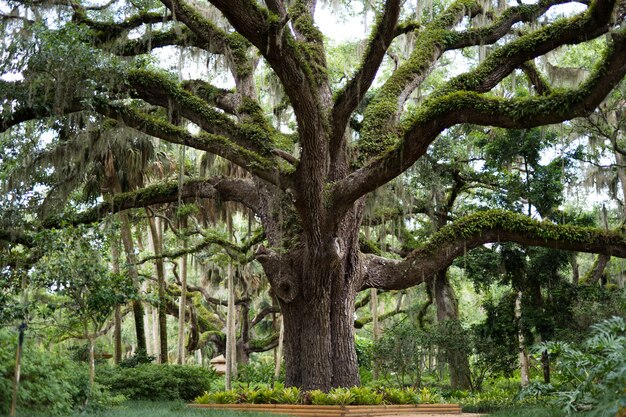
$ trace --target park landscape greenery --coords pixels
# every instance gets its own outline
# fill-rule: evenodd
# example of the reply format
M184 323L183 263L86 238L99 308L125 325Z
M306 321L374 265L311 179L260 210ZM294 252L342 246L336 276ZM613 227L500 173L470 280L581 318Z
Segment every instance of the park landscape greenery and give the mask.
M312 0L142 1L17 0L0 4L3 31L0 130L2 196L0 200L0 313L2 412L100 412L132 399L232 402L364 403L461 402L467 410L487 411L516 405L544 407L547 413L614 415L626 405L624 234L626 186L624 133L626 93L625 2L612 0L581 2L542 0L533 4L463 0L445 1L316 2ZM337 41L321 29L314 10L325 8L349 22L364 21L367 39ZM221 353L226 357L226 377L210 372L207 360Z

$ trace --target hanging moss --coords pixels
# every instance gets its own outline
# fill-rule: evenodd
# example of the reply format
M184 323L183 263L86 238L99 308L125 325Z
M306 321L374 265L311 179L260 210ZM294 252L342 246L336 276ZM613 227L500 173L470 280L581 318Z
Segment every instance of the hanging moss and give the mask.
M500 67L504 66L513 58L520 55L531 53L536 50L539 45L543 44L550 39L556 39L566 31L576 32L577 31L584 31L585 26L594 19L594 9L590 8L586 13L569 18L561 19L536 31L527 34L497 49L486 58L485 61L474 70L461 75L455 78L448 83L445 89L441 89L440 93L444 93L456 90L475 90L491 75ZM536 11L536 7L528 6L524 14L530 19ZM488 31L489 27L481 29ZM454 42L453 37L450 41Z

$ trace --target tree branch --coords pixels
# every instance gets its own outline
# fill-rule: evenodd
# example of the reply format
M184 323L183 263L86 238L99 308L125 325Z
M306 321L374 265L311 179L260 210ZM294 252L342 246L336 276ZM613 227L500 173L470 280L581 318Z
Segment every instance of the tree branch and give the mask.
M97 112L113 119L122 121L128 126L150 135L172 143L182 144L218 155L230 161L274 185L288 187L288 180L286 176L281 174L275 162L256 153L220 135L202 132L197 135L193 135L186 129L172 124L160 118L152 116L130 107L119 104L109 103L102 101L96 105Z
M538 70L532 61L524 62L520 67L532 84L537 94L542 96L549 95L552 91L552 90L549 84L543 77Z
M79 224L93 223L100 220L109 214L115 213L134 208L146 207L151 205L168 203L178 201L179 197L184 200L199 198L219 199L223 201L236 201L246 206L254 211L259 209L259 200L254 183L247 179L232 179L221 177L215 177L205 180L187 180L179 192L178 181L152 185L136 191L115 195L110 201L106 201L91 209L77 214L70 218L48 218L43 221L43 226L49 228L60 227L62 223Z
M401 289L410 287L425 281L438 272L446 268L458 257L470 250L486 243L505 242L513 242L524 245L545 247L554 249L602 254L626 258L626 237L619 233L598 229L535 221L523 215L504 211L491 210L470 215L442 228L423 246L415 250L402 261L391 260L372 255L364 255L366 272L361 290L368 288Z
M356 73L340 93L335 101L332 113L332 136L331 153L340 147L339 142L343 141L346 126L352 113L361 101L370 87L388 48L396 35L395 31L401 7L401 0L387 0L383 14L375 28L369 41L368 46L361 64Z
M449 42L447 48L450 49L458 49L470 46L491 44L497 41L506 35L514 24L522 22L530 22L542 15L553 6L570 2L570 0L541 0L537 4L531 5L524 4L506 9L491 25L485 26L451 34L452 38Z
M4 132L12 127L29 120L48 117L55 115L77 112L83 110L84 106L83 101L84 97L69 97L61 103L56 103L54 94L50 94L50 91L46 91L46 87L39 84L32 86L26 81L11 82L0 80L0 93L4 95L4 100L10 104L14 102L14 107L10 105L3 106L0 115L0 132Z
M397 125L400 114L409 95L416 89L432 70L436 62L446 50L447 36L452 32L448 30L458 23L465 15L474 13L481 8L477 1L470 2L458 0L451 5L434 20L428 24L420 31L415 40L415 45L410 57L395 70L368 105L364 113L364 119L361 131L361 138L358 143L361 162L378 155L397 141L401 130Z
M448 82L438 94L461 90L467 91L484 92L490 91L494 87L506 76L524 63L542 55L562 45L583 43L608 32L616 0L595 0L587 11L570 19L563 19L521 36L517 39L497 49L492 53L475 69L456 77Z
M428 100L405 125L409 126L400 144L366 166L354 172L336 184L333 190L333 203L338 210L344 210L347 205L392 179L410 167L417 159L425 154L428 146L444 129L460 123L469 123L507 128L522 129L561 122L565 120L590 114L626 74L626 28L612 34L613 41L596 69L578 89L554 93L545 97L534 97L509 100L486 96L473 92L454 92Z

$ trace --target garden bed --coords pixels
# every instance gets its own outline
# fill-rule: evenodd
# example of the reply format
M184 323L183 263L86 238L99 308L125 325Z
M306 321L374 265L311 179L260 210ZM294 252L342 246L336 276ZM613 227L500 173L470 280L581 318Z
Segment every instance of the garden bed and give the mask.
M189 407L196 408L219 409L226 409L234 411L240 411L261 412L302 417L345 417L349 416L356 417L397 415L400 414L461 414L461 407L457 404L439 404L383 405L363 406L349 405L345 406L335 405L302 405L280 404L190 404Z

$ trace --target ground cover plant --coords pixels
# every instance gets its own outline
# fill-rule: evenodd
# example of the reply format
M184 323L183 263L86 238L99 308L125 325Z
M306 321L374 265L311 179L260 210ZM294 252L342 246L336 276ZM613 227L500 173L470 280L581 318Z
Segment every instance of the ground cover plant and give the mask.
M334 388L327 392L319 390L303 391L295 387L285 387L280 384L272 388L266 385L261 385L254 387L243 387L232 390L212 392L207 392L193 400L198 404L287 404L320 405L364 405L401 404L427 404L440 403L445 401L443 397L427 388L416 389L407 387L402 389L394 388L370 388L366 387Z

